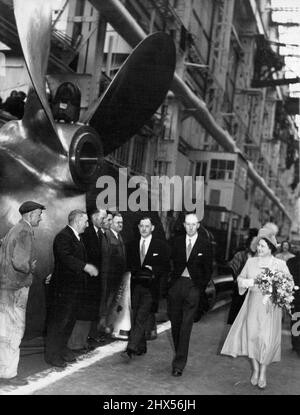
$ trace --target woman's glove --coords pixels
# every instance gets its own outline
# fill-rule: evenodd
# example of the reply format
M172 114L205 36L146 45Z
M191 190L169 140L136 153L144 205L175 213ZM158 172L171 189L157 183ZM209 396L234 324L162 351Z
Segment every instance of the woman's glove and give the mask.
M242 288L246 288L246 289L250 287L253 287L254 285L254 279L241 278L239 281L239 286Z

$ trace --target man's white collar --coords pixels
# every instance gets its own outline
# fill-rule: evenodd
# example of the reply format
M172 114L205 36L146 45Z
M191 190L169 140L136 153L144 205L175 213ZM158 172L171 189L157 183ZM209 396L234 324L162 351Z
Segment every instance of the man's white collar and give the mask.
M72 226L68 225L72 230L74 233L77 239L80 240L80 235L79 234Z

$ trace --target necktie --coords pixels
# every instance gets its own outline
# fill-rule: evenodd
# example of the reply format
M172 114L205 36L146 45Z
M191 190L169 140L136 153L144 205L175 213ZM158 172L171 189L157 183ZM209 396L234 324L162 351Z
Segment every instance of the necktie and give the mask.
M140 252L140 257L141 265L143 264L145 257L145 239L143 239L143 240Z
M186 252L187 260L189 259L190 254L192 250L192 246L191 239L189 239L189 242L187 246Z
M103 232L100 228L97 233L98 237L100 243L102 248L107 245L107 237L105 232Z
M125 258L125 247L124 242L121 235L119 233L118 237L119 235L119 239L122 250L122 252Z
M82 247L84 257L86 260L86 251L84 243L82 239L81 235L79 235L79 241Z

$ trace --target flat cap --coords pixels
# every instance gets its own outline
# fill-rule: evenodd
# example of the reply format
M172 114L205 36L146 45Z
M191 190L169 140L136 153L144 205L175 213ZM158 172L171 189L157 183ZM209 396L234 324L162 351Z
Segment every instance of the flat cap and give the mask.
M26 201L20 205L19 210L20 214L22 215L31 211L38 209L42 209L42 210L46 209L45 206L33 201Z

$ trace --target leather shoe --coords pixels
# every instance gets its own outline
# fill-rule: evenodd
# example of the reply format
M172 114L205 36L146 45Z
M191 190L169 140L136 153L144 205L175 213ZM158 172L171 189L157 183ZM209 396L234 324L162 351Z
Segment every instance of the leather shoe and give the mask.
M88 352L95 350L97 346L90 344L86 347L86 348Z
M111 338L112 337L107 335L107 334L103 334L96 338L97 343L103 343L107 341L107 340Z
M178 369L173 369L172 374L173 376L177 377L182 376L182 371Z
M68 363L75 363L77 360L75 356L67 355L62 355L62 360Z
M65 368L67 365L66 361L59 357L54 357L56 358L49 359L45 359L46 363L52 366L61 368Z
M147 350L140 350L135 353L138 357L139 356L143 355L147 353Z
M96 348L100 346L100 344L105 342L105 340L100 341L100 339L98 340L89 338L88 341L88 347L91 348L95 349Z
M96 347L89 345L80 349L72 349L73 353L85 354L90 352L91 351L95 350Z
M8 385L19 386L23 386L28 384L28 381L26 379L22 379L17 376L15 376L15 377L7 379L6 378L2 378L1 377L0 382L5 384Z
M120 356L125 360L128 362L131 360L132 360L133 356L133 352L129 350L125 350L121 352Z
M68 363L73 363L77 361L76 358L75 354L73 353L71 349L66 348L61 354L60 356L62 359L63 360Z

